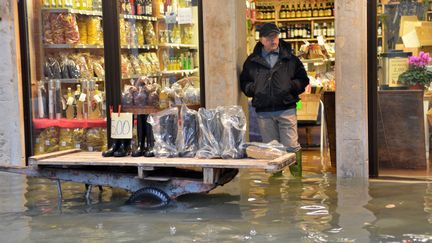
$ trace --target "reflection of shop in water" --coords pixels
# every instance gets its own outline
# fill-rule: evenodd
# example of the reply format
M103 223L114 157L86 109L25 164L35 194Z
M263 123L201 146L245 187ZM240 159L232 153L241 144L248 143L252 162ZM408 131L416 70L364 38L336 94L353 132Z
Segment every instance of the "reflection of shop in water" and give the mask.
M370 223L366 228L371 234L371 239L382 240L390 239L395 240L405 240L412 239L423 234L430 232L431 226L430 221L431 191L431 187L429 183L419 182L403 182L396 184L395 182L387 183L383 181L371 182L369 188L369 194L371 198L365 207L374 215L375 220L367 222ZM429 212L429 216L425 212Z

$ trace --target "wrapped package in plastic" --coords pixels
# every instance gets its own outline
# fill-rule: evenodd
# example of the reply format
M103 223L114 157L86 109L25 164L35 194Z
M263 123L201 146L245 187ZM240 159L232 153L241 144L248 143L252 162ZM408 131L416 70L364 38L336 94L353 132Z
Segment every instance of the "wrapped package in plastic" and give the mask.
M40 142L43 142L44 144L44 153L48 153L58 151L59 149L59 129L56 127L51 127L47 128L41 133L40 138L41 136Z
M127 55L126 54L122 54L121 57L121 69L122 75L123 77L127 77L133 75L133 68L131 63Z
M73 131L72 139L73 141L73 147L77 149L83 149L81 150L87 149L86 142L86 130L81 128L75 128Z
M178 107L167 109L155 114L149 115L148 119L148 123L151 124L155 141L154 149L154 153L156 157L174 157L178 156L178 152L176 144L177 140L178 126Z
M79 68L72 59L68 58L67 61L68 72L70 77L70 78L77 79L81 76L81 73Z
M140 21L136 23L136 27L137 43L139 45L143 45L145 44L144 35L144 29L143 22Z
M74 54L69 57L75 62L75 64L79 69L81 77L82 78L90 79L94 76L93 75L90 71L87 64L87 61L84 55L80 54Z
M101 57L97 57L93 58L93 66L94 74L99 78L104 78L105 76L104 63L104 59Z
M92 16L92 17L87 18L87 43L90 45L103 45L103 32L101 24L102 17L96 17Z
M101 151L105 151L108 150L108 144L107 129L105 128L100 128L100 130L102 141L102 147Z
M89 152L98 151L102 151L102 148L104 144L104 139L101 128L90 128L89 130L88 128L86 135L87 149Z
M137 56L133 55L130 55L129 58L134 73L140 75L143 73L141 69L140 62L140 61Z
M59 142L59 149L60 151L65 150L72 149L74 148L73 133L73 129L66 128L62 128L60 129Z
M197 152L196 157L201 158L220 158L222 150L221 144L223 131L223 127L221 121L221 115L219 110L215 109L210 109L200 108L198 111L198 118L200 130L199 141L199 149Z
M134 105L134 98L137 92L137 90L135 86L129 85L125 85L124 90L122 94L122 104L125 105L131 106Z
M179 138L179 157L195 157L197 151L199 146L199 140L198 142L199 134L198 112L194 110L190 109L185 105L182 105L180 114L182 123L182 128L181 126L182 131Z
M43 19L43 31L44 43L47 44L54 44L53 36L53 32L51 26L51 14L47 12L44 12Z
M53 43L56 44L64 44L66 43L65 34L64 36L65 31L65 27L63 23L63 15L62 13L60 14L51 14L50 17L51 24L51 28L53 35Z
M247 143L243 146L246 148L246 153L247 157L257 159L267 159L272 160L284 155L287 154L286 149L283 144L282 144L275 140L272 141L268 143L259 143L257 142Z
M88 40L87 38L88 34L87 29L87 23L88 19L87 16L80 16L77 21L80 38L79 43L82 44L88 44Z
M76 14L62 14L62 22L64 29L64 36L66 44L76 44L78 43L80 39L80 35L76 18Z
M245 138L246 126L246 118L244 112L240 106L227 106L218 108L221 112L221 121L223 126L222 147L222 159L239 159L244 157L244 150L243 146Z
M149 84L145 85L145 89L148 94L148 105L156 107L159 107L159 101L160 103L159 97L160 89L160 85L156 83L147 83Z
M145 44L151 45L155 45L157 42L157 38L156 33L154 29L154 27L151 21L147 21L144 27L144 30Z
M47 78L54 79L61 79L62 77L62 71L59 62L53 57L51 56L47 58L46 63L45 65L47 69L45 72L46 75L51 75Z
M59 58L60 56L60 62L59 62L61 73L62 78L65 79L70 79L69 71L68 66L69 65L68 60L69 60L66 54L64 53L60 53Z

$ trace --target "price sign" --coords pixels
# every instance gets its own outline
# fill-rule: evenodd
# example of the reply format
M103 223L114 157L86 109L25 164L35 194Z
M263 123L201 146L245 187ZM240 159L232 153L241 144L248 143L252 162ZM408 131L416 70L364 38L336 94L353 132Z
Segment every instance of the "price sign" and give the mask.
M192 8L179 8L178 15L178 20L179 24L193 24L193 17Z
M111 138L116 139L130 139L132 138L133 118L133 114L131 113L112 113L111 118Z

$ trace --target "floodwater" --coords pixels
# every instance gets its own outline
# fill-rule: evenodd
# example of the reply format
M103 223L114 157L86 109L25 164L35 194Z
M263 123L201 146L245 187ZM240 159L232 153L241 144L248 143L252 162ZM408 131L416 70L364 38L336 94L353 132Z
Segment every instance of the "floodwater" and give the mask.
M243 170L233 181L207 194L185 196L170 204L166 209L146 210L139 207L124 204L129 195L122 190L112 190L108 188L101 194L94 188L89 202L84 199L84 185L72 183L63 183L63 203L58 202L56 184L50 180L27 178L25 176L0 173L0 242L210 242L432 242L432 184L420 181L336 180L332 174L326 173L316 174L307 172L302 180L296 179L287 174L277 177L257 171Z

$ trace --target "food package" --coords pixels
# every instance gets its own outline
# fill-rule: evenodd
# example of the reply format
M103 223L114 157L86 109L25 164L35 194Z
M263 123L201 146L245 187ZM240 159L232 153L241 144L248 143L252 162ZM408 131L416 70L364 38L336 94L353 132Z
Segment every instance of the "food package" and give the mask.
M66 128L62 128L60 129L59 138L59 149L60 151L65 150L72 149L74 148L73 133L73 129Z
M199 134L199 149L197 152L196 157L201 158L220 158L221 156L222 148L221 144L223 132L223 126L221 122L221 115L220 110L216 109L210 109L200 108L198 111L198 118L200 130Z
M140 66L142 74L147 74L151 73L151 69L152 65L149 61L146 55L148 54L146 53L142 53L138 55L138 58L140 62Z
M59 150L59 132L57 127L50 127L48 128L47 128L41 132L36 140L35 147L35 155L40 154L54 152Z
M155 45L157 43L157 39L156 35L152 22L148 21L147 21L145 25L144 30L145 44L151 45Z
M104 58L102 57L94 57L93 60L93 66L94 74L99 78L103 78L105 77L104 62Z
M246 117L243 110L240 106L228 106L224 107L220 107L221 121L223 126L222 147L222 159L239 159L244 157L244 152L243 145L245 140L246 124Z
M122 54L121 57L121 68L122 76L124 77L128 77L134 74L133 72L133 68L131 62L126 54Z
M83 150L87 149L86 142L86 129L79 128L75 128L72 135L73 147L77 149L81 149Z
M67 57L67 64L69 75L70 78L74 79L78 79L81 75L80 69L79 68L73 60Z
M148 105L156 107L159 107L160 99L159 101L160 85L156 83L150 83L145 86L145 89L148 94Z
M160 71L160 68L159 59L156 53L154 52L150 52L152 53L148 53L147 57L150 62L152 66L152 68L151 73L155 73Z
M74 54L69 57L75 62L75 63L78 68L79 68L81 76L79 77L83 78L90 79L94 76L93 75L89 69L87 63L87 61L84 55L80 54Z
M53 56L49 56L46 60L45 63L44 72L46 77L50 79L61 79L62 77L62 71L59 62Z
M45 129L38 135L38 136L35 141L35 146L34 151L35 155L43 154L46 153L51 152L58 151L58 129L55 127L50 127Z
M145 44L144 33L144 28L143 23L144 22L140 21L136 23L136 28L137 44L139 45L143 45Z
M245 144L247 157L257 159L263 159L272 160L284 155L287 154L285 147L277 141L275 140L268 143L262 143L254 142Z
M100 129L102 141L103 143L101 151L105 151L108 150L108 143L107 130L106 128L102 128Z
M103 132L101 128L90 128L89 130L88 128L86 135L87 149L89 152L98 151L102 151L102 148L104 144L104 137Z
M194 110L187 108L187 105L182 105L180 114L182 123L182 128L181 126L182 131L179 138L179 157L195 157L199 145L198 141L199 133L198 112Z
M63 14L50 14L49 16L50 20L52 35L52 43L55 44L65 44L66 42L64 32L65 34L65 31L63 23Z
M129 44L133 46L137 46L138 44L138 38L137 33L136 26L135 22L129 22L130 30L130 42Z
M126 34L127 36L126 30L126 26L125 28L126 22L123 18L120 18L119 20L119 24L120 40L120 45L122 46L126 46L128 44L127 41Z
M142 75L143 73L141 69L140 61L137 56L133 55L131 55L130 54L129 59L131 63L131 65L133 69L134 74L140 75L140 74Z
M78 43L80 39L80 35L76 18L76 14L61 14L63 27L64 29L64 36L66 44L76 44Z
M178 108L176 107L174 108L167 109L155 114L149 115L148 119L148 123L152 126L154 138L155 139L154 152L156 157L174 157L178 156L178 153L176 144L178 129Z
M130 106L134 105L134 98L137 91L136 87L135 87L131 85L125 85L124 90L122 94L122 105Z
M68 61L69 60L66 54L64 53L60 53L59 58L60 62L59 62L61 73L62 78L65 79L70 79L71 77L69 76Z
M44 43L47 44L54 44L53 33L51 26L51 14L47 12L44 12L43 19L43 29Z
M194 88L192 84L187 84L183 91L183 102L186 104L200 104L200 93L199 88Z
M87 43L90 45L103 45L103 30L101 24L101 20L103 20L99 17L91 17L87 18Z

